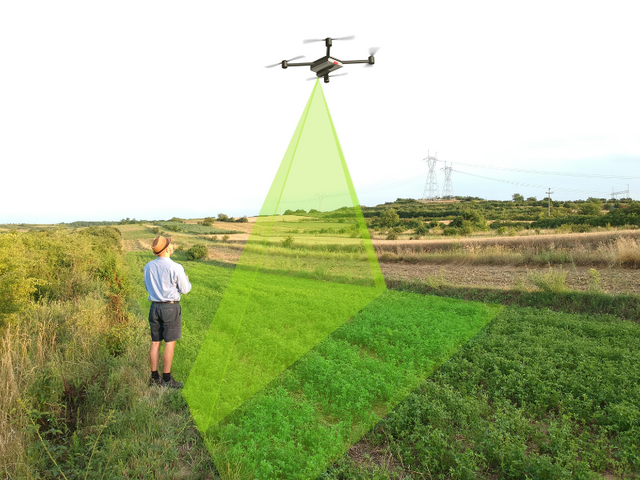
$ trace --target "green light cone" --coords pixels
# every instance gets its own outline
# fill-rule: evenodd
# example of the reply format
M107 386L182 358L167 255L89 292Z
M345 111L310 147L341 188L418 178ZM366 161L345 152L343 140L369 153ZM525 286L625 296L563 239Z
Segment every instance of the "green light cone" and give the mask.
M253 229L185 385L184 394L198 428L204 433L227 416L350 318L386 290L384 281L320 85L317 81L312 92ZM320 212L332 212L327 218Z

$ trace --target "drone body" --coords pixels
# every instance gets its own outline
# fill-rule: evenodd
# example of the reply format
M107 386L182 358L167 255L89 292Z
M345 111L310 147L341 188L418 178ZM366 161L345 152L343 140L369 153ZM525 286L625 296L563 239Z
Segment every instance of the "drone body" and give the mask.
M345 40L355 38L352 36L350 37L337 38L333 39L329 37L322 40L306 40L302 43L308 43L318 41L324 41L326 46L326 55L312 62L298 63L291 63L291 61L303 57L296 57L290 60L284 60L277 64L266 66L269 68L280 65L284 69L297 66L309 66L311 70L318 78L322 77L325 83L329 83L329 78L336 75L328 75L342 68L345 64L355 64L360 63L369 66L374 65L375 61L374 55L378 48L370 48L369 51L370 54L367 60L349 60L343 61L331 56L330 51L333 40ZM345 73L338 75L347 75Z

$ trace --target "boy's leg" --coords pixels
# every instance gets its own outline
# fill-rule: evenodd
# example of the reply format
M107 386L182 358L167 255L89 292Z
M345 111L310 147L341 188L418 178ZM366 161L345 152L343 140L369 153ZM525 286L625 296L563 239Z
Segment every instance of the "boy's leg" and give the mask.
M160 341L156 342L152 341L150 351L150 363L151 371L157 371L159 362ZM166 348L165 351L166 353Z
M165 345L163 357L163 373L171 373L171 367L174 354L174 350L176 341L175 340L170 342L165 342ZM157 367L157 362L156 365Z

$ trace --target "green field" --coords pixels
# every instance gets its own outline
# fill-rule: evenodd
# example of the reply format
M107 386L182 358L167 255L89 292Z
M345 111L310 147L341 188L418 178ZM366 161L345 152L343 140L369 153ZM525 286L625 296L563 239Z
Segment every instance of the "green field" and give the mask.
M397 292L387 292L369 304L346 324L334 323L344 315L327 304L310 308L324 315L315 325L324 327L310 344L307 339L314 326L295 323L295 328L284 328L284 335L275 347L269 342L269 351L258 353L273 326L273 319L286 318L286 311L278 313L278 308L294 309L293 299L302 301L300 281L290 282L287 277L267 275L266 281L255 289L261 294L260 307L266 317L257 317L248 337L237 341L235 352L240 360L238 370L232 377L228 371L225 386L232 399L244 394L242 402L217 401L210 429L206 412L214 408L212 404L189 400L193 416L202 431L219 471L230 469L246 478L314 478L357 441L452 354L474 335L501 309L497 306ZM196 362L196 353L203 354L203 338L214 316L224 282L229 279L229 269L209 265L186 263L185 268L195 288L182 302L185 312L183 340L178 344L174 371L187 380ZM215 391L216 383L204 383L200 379L195 386L187 381L185 397L200 398L208 391ZM330 288L336 292L328 295L359 294L356 287L321 281L314 288ZM216 316L215 324L218 348L225 348L227 329ZM219 377L224 365L208 365L207 378L213 380ZM245 394L239 393L258 378L274 378L280 372L284 372L272 381L259 383ZM275 415L279 420L265 431L266 424L254 418ZM274 373L268 373L269 359L278 351L278 361ZM139 265L153 258L150 254L131 254ZM260 448L247 448L246 442L260 437ZM338 295L336 306L350 308L356 305L353 301L342 303ZM301 347L303 354L312 344L318 344L303 357L297 352ZM292 300L282 301L285 291L292 291ZM144 299L140 299L142 309L147 310ZM260 333L266 325L268 333ZM319 301L327 296L317 295Z
M347 456L338 457L367 430L362 443L370 449L385 449L404 462L404 471L408 468L419 478L525 478L523 471L531 478L600 478L605 471L618 475L640 471L640 389L636 380L640 375L640 325L608 315L591 316L507 306L469 342L456 353L436 340L449 327L436 333L423 319L424 312L437 307L433 297L390 290L324 341L204 436L218 467L225 464L241 478L313 478L327 459L338 459L320 478L402 478L391 469L369 464L357 465ZM185 313L183 340L177 344L175 370L177 378L187 378L207 328L233 270L200 263L183 261L195 289L183 298ZM457 301L441 299L439 319L455 318ZM393 400L394 392L409 396L397 406ZM141 266L150 255L132 254ZM418 331L427 328L427 338ZM485 325L480 321L473 332Z
M1 283L6 295L0 305L2 327L1 360L0 470L4 479L93 478L217 479L230 477L230 471L218 471L211 460L210 450L218 463L251 478L296 477L288 473L320 470L327 460L338 459L315 478L319 479L631 479L640 475L640 335L636 295L607 295L600 292L495 292L433 287L419 282L388 282L390 290L362 311L202 436L181 393L148 386L149 331L141 268L152 256L147 253L120 254L117 231L101 229L0 234ZM180 382L188 379L209 326L231 278L234 267L215 262L188 262L180 251L175 259L185 265L195 288L184 298L183 339L177 344L173 373ZM437 331L419 331L424 325L411 310L483 303L439 303L424 292L506 304L497 316L447 360L446 343L436 342L424 351L425 338L442 338ZM418 359L423 372L412 371L408 358ZM363 438L344 455L345 448L372 425ZM403 388L409 395L388 411Z

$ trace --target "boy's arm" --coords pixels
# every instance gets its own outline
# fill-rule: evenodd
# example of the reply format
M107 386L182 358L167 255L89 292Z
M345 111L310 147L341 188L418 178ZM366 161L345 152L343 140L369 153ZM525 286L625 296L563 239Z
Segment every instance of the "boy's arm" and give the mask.
M185 294L190 291L192 287L186 274L183 267L178 273L177 278L177 287L180 294Z

